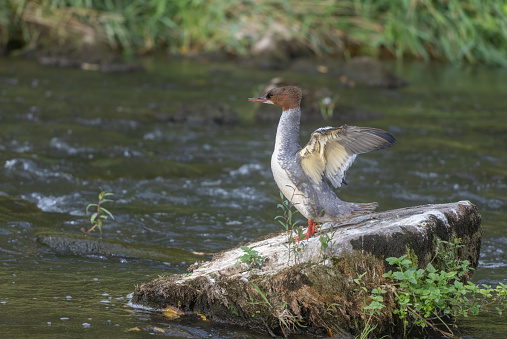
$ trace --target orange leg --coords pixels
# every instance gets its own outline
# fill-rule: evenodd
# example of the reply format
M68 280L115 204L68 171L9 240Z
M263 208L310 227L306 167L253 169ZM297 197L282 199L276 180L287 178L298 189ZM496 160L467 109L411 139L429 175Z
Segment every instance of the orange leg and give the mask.
M316 225L314 221L312 220L308 220L307 238L308 238L312 237L315 233L315 227Z
M308 227L306 235L301 239L298 238L300 237L294 237L295 240L300 241L311 238L313 236L314 236L316 230L315 226L316 226L315 222L312 220L308 220Z

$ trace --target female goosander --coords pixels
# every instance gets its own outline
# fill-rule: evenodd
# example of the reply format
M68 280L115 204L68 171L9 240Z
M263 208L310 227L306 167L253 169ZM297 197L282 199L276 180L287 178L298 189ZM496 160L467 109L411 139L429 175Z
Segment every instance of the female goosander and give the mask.
M275 145L271 160L271 166L275 181L284 195L308 221L307 238L313 236L315 229L315 223L343 221L352 217L373 212L378 205L377 203L351 203L340 200L336 195L325 179L329 181L335 188L340 187L342 183L347 184L345 180L345 173L355 159L358 154L370 152L392 146L397 142L391 134L379 129L344 125L340 127L322 127L312 133L310 140L303 149L299 143L299 129L301 112L300 107L302 92L298 86L288 86L271 89L265 96L257 98L249 98L249 101L254 101L281 106L283 110L277 129Z

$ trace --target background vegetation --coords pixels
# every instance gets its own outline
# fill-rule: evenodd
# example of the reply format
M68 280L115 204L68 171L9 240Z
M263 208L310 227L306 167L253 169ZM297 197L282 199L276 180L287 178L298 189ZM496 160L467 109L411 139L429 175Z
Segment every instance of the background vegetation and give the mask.
M236 55L249 55L266 51L262 46L274 46L285 57L304 55L331 55L344 57L360 54L401 58L438 59L454 62L483 63L507 67L507 1L455 0L327 0L316 2L311 0L62 0L2 0L0 4L0 44L5 53L19 48L26 50L56 50L67 53L81 53L91 47L105 50L120 51L127 54L142 54L168 50L173 53L189 53L218 52Z

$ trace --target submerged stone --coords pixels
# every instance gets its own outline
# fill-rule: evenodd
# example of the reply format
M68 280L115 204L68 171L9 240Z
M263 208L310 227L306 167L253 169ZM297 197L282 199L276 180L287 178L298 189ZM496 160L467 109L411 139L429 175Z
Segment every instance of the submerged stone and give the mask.
M146 259L156 260L170 262L194 262L202 259L207 256L203 253L199 253L173 248L167 248L156 246L134 244L112 240L58 233L52 234L38 234L37 241L41 244L46 245L58 254L63 255L94 256L103 256L109 258L123 258Z

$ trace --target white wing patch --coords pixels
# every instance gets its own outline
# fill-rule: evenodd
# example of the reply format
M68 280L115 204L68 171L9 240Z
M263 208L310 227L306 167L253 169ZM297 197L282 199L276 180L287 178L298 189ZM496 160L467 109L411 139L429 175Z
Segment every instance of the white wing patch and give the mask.
M384 131L373 128L365 128L345 125L337 128L330 127L320 128L313 133L308 143L299 153L302 168L305 173L313 182L318 183L323 180L324 175L329 180L334 187L340 187L344 179L346 172L353 162L358 154L364 153L392 146L396 141L391 135Z

